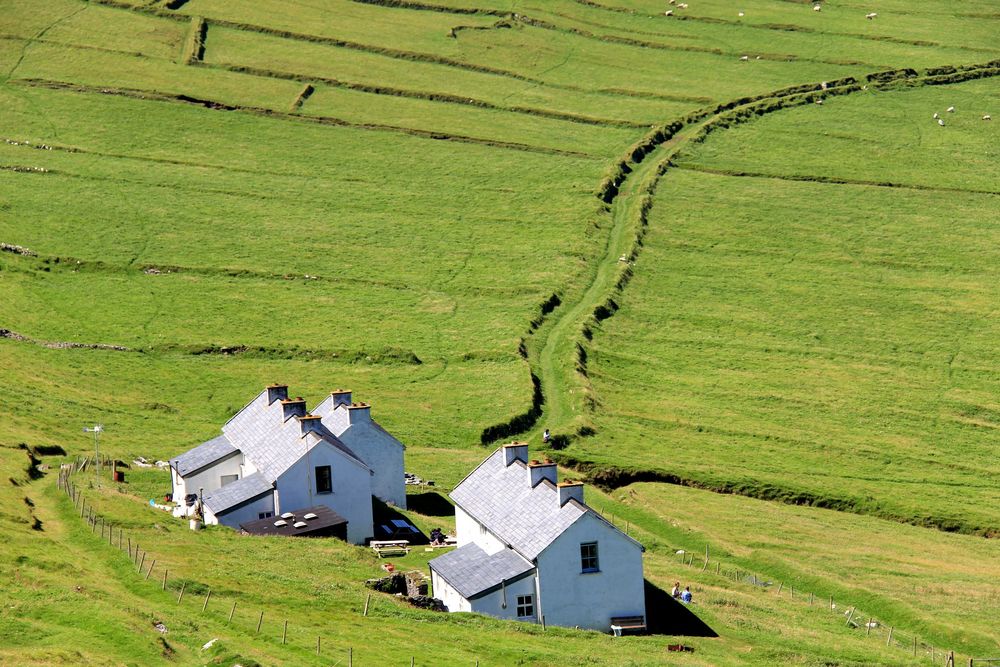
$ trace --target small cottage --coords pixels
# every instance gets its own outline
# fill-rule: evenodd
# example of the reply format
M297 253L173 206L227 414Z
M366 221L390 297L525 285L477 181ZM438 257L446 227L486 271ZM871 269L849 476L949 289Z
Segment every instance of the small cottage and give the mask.
M429 562L434 596L442 601L449 611L471 611L502 618L555 625L609 631L617 620L628 618L630 627L645 625L645 610L642 545L613 526L584 502L583 485L578 482L558 482L556 465L550 461L528 461L528 444L514 443L499 448L459 484L450 495L455 504L458 548Z
M346 522L346 540L359 544L373 536L372 496L405 508L404 446L371 419L369 404L352 403L350 391L336 390L312 412L307 411L304 398L289 398L286 384L268 387L222 426L222 434L170 460L174 499L178 502L177 516L186 516L201 510L207 523L234 527L315 506L324 506Z

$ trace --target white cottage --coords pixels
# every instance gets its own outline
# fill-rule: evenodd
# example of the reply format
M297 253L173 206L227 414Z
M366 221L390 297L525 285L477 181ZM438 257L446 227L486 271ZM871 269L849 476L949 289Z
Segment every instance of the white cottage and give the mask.
M286 385L270 385L222 427L222 434L170 460L174 498L179 504L177 516L193 513L199 491L202 495L206 523L233 526L318 505L328 507L347 521L347 541L360 544L372 536L372 495L405 508L404 446L372 420L368 404L352 404L350 392L337 390L310 414L302 398L289 399Z
M633 626L639 616L644 624L645 610L642 545L617 529L584 502L581 482L558 483L555 463L528 461L528 445L518 442L500 447L454 489L450 496L455 503L458 548L429 562L434 595L451 611L472 611L502 618L605 631L611 630L612 619L631 617Z

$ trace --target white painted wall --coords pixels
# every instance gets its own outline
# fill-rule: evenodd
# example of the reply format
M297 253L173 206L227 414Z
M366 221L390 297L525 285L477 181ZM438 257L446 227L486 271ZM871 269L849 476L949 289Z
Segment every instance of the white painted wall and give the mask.
M537 604L537 598L534 598L534 608L535 616L520 619L517 615L517 595L530 595L535 596L535 576L528 576L523 579L509 584L505 588L505 597L503 590L498 590L482 597L470 601L471 611L509 620L519 620L527 622L537 622L538 609ZM502 604L506 596L506 609Z
M273 494L269 493L261 498L241 507L223 513L217 517L206 505L205 510L205 521L207 525L219 524L238 529L240 524L258 520L260 512L274 512L274 505Z
M488 531L483 531L480 523L461 508L456 506L456 537L459 547L469 543L474 543L489 555L496 553L505 548L505 544Z
M449 612L472 611L471 604L466 600L442 578L437 573L432 570L431 584L432 586L432 595L443 602Z
M290 512L316 505L327 506L348 520L347 540L355 544L361 544L373 535L371 472L367 469L325 441L320 440L305 453L305 442L315 437L311 435L303 439L303 457L279 477L276 483L279 497L279 513ZM315 466L331 465L332 483L332 492L321 494L315 493Z
M373 470L372 491L373 495L402 509L406 509L406 499L404 469L404 447L398 440L372 421L370 417L370 409L352 409L342 405L331 409L332 399L328 399L331 403L324 402L322 410L315 413L322 415L322 423L366 463Z
M540 613L544 615L547 624L610 631L610 618L616 616L645 615L642 552L640 546L595 516L591 511L578 520L537 557L541 603ZM581 573L580 543L597 541L600 573Z
M198 493L199 488L203 488L205 495L222 487L221 480L222 475L239 475L240 480L244 477L241 467L243 460L242 454L237 451L231 455L202 470L184 478L179 477L175 469L171 467L171 472L173 487L173 497L175 502L182 503L185 495L191 493Z

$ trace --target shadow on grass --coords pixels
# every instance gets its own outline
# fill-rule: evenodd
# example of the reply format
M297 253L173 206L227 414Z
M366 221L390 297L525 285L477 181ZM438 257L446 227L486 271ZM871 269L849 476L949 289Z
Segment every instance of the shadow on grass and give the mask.
M645 585L645 596L647 629L649 634L700 637L718 637L718 634L689 609L688 606L675 599L667 592L646 580Z
M430 539L411 524L409 519L393 507L372 496L372 500L374 536L374 540L408 540L411 545L425 545L430 543ZM406 526L412 526L412 532ZM410 497L407 500L409 506ZM405 522L400 524L393 522Z
M408 495L406 499L408 509L426 516L443 517L450 517L454 515L455 508L444 496L439 493L431 491Z

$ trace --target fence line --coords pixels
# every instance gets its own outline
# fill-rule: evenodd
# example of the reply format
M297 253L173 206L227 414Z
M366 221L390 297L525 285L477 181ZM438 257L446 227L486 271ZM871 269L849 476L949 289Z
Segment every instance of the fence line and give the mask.
M295 633L295 627L286 619L275 627L280 630L280 636L271 636L266 631L268 627L264 624L265 610L261 609L255 614L251 609L249 618L241 618L237 613L237 600L227 611L224 605L213 605L213 609L209 610L209 599L220 600L220 596L213 596L211 588L203 587L205 592L203 601L196 596L197 590L186 598L195 600L195 605L201 605L199 613L222 617L226 625L234 625L234 619L247 636L298 648L309 654L324 655L335 660L335 664L353 665L354 654L352 646L337 649L332 642L321 634L314 634L316 627L303 624L301 632ZM85 457L72 464L63 464L60 469L56 486L65 493L92 532L96 535L97 523L101 523L101 539L103 543L105 526L108 532L108 545L122 553L127 553L137 576L146 582L159 563L163 570L160 586L164 593L168 587L168 569L162 560L151 558L148 569L143 574L143 567L147 554L119 524L117 546L112 537L115 525L96 512L92 504L88 504L82 490L78 488L73 477L95 461L92 457ZM175 605L183 605L188 581L180 577L180 585ZM368 615L369 606L372 601L369 592L364 602L364 616ZM112 459L102 457L101 464L111 466L115 463ZM411 667L418 664L413 655L408 658ZM296 635L301 635L302 642L295 642ZM406 658L400 657L402 666ZM476 666L480 664L479 659L475 659Z
M885 644L909 651L914 657L921 653L935 662L940 658L944 660L946 665L954 666L954 652L941 649L919 639L916 634L908 635L899 632L897 628L889 625ZM842 613L846 618L846 626L854 628L865 628L866 637L886 632L885 626L872 616L861 613L855 606ZM775 584L771 581L762 579L753 573L736 568L732 569L723 568L721 561L716 560L715 573L734 581L748 583L754 586L770 589ZM709 561L707 548L704 564L694 562L694 556L685 550L678 550L680 563L689 567L699 568L702 572L707 569ZM794 590L790 585L785 591L790 601L803 600L813 607L816 599L815 593L799 590L797 597ZM984 667L1000 667L1000 659L969 658L969 666L974 667L973 662ZM829 596L829 603L825 606L828 611L838 613L836 603L833 596ZM779 582L774 595L783 600L784 582ZM862 619L868 617L862 626Z

